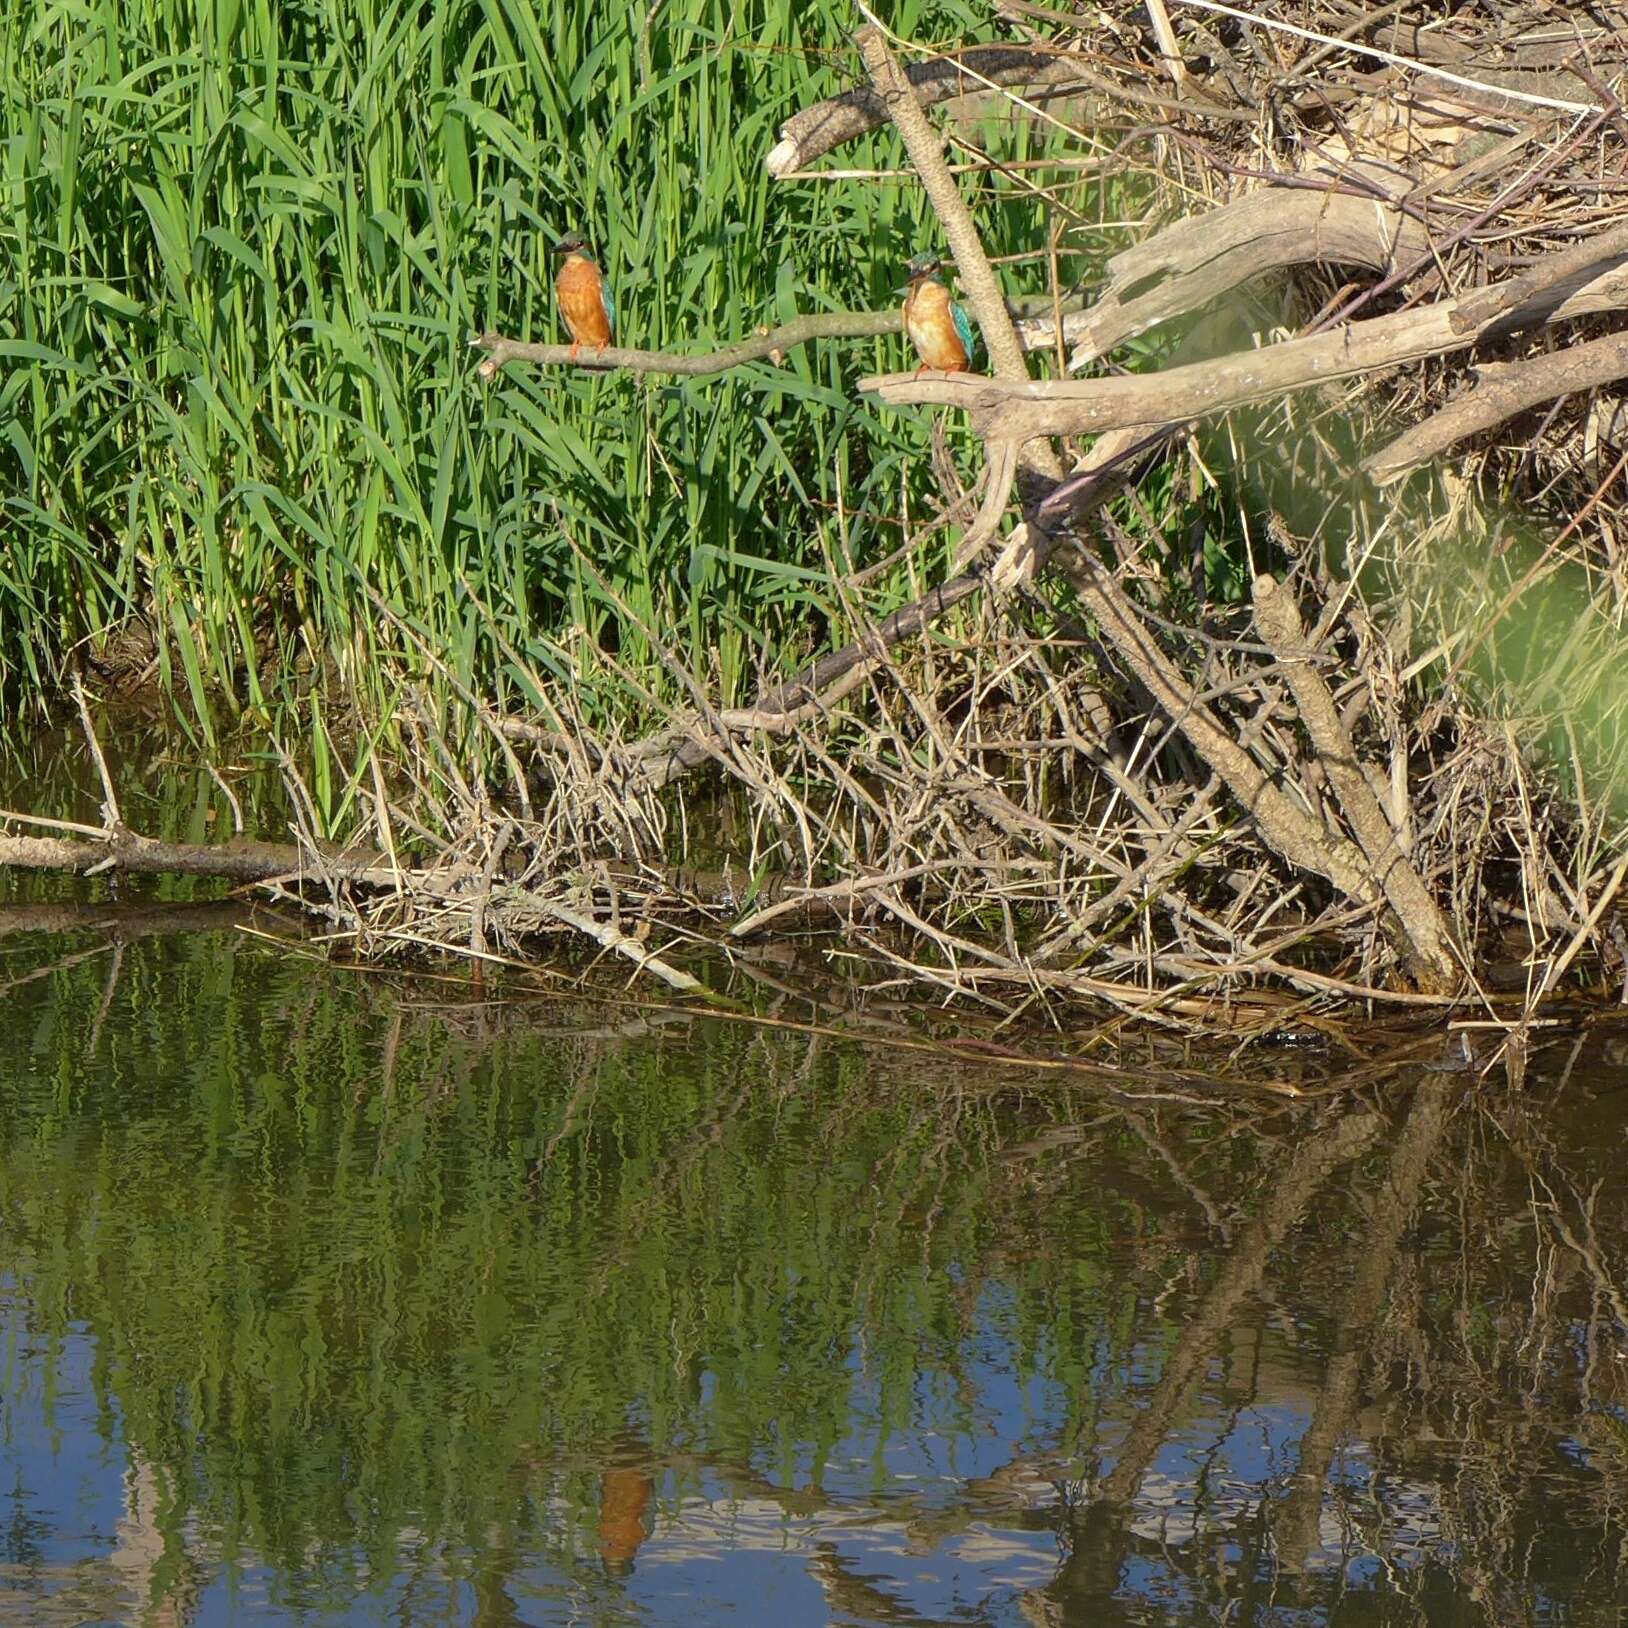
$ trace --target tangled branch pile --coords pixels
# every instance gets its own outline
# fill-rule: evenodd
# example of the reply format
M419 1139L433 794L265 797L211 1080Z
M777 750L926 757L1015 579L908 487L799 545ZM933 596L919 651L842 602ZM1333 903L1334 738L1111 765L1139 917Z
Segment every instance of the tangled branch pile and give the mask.
M766 162L786 186L802 185L827 153L891 121L938 215L991 361L988 375L897 373L857 385L889 408L965 414L984 464L970 484L938 436L941 509L907 546L964 527L952 572L905 608L872 609L869 573L840 568L852 638L793 678L768 673L754 706L720 709L703 673L674 671L692 704L643 738L607 739L541 674L544 716L503 717L473 698L406 719L405 799L376 783L365 856L318 858L332 914L358 936L506 951L537 932L584 934L685 986L675 944L734 947L791 922L835 931L828 946L1002 1013L1089 998L1174 1023L1204 1024L1349 997L1438 1006L1490 993L1511 967L1527 1013L1572 970L1622 976L1628 941L1616 921L1624 761L1620 495L1628 486L1628 211L1628 10L1360 5L1325 0L1246 11L1201 0L1064 7L998 0L1005 42L920 53L875 25L857 37L868 83L793 116ZM1004 176L1004 207L1044 208L1047 298L1011 307L943 148L964 168ZM748 340L750 355L897 323L866 312ZM1010 166L980 145L991 119L1026 126L1054 166ZM565 349L486 335L483 369L570 361ZM612 349L600 361L650 371L704 372L710 360ZM485 750L503 770L491 783L469 769Z

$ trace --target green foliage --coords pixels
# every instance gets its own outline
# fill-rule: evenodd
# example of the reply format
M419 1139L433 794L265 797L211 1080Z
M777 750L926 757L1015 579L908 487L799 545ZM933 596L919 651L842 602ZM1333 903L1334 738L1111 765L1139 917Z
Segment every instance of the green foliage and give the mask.
M138 613L149 621L164 682L210 730L220 697L274 706L297 662L339 675L381 709L376 652L398 640L368 596L390 603L462 682L524 704L524 682L463 587L472 588L526 665L576 685L593 705L606 651L663 683L647 634L734 689L766 643L837 613L805 566L894 546L901 479L915 483L925 428L857 405L849 380L888 358L888 345L829 346L720 379L664 383L515 368L491 387L476 382L468 339L482 329L555 337L548 245L570 226L591 236L615 288L623 336L651 347L700 346L809 309L887 306L905 256L929 236L918 190L897 183L769 184L762 162L788 112L847 83L846 5L683 0L656 7L603 7L581 0L309 1L88 0L11 3L0 37L0 688L45 687L66 650ZM975 38L983 7L907 0L892 17L905 33ZM1039 241L1035 209L1001 210L994 248ZM893 166L897 143L881 136L844 156Z

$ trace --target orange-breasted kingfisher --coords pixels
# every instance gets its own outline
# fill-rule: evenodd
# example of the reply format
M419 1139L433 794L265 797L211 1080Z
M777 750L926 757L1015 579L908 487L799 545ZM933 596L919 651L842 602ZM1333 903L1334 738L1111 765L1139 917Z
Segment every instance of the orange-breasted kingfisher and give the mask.
M938 257L929 253L915 256L907 264L909 282L902 308L904 326L922 361L917 374L924 370L965 371L977 343L971 320L961 305L952 299L945 285L934 276L940 264Z
M556 295L563 320L571 336L573 361L584 345L601 348L611 343L614 329L614 301L599 266L591 256L586 239L579 233L571 232L556 243L554 253L563 257L555 282Z

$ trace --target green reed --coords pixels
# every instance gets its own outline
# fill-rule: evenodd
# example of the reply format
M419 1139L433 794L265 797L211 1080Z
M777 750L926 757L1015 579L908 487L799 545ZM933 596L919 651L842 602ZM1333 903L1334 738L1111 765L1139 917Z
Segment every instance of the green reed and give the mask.
M499 643L602 710L619 706L602 654L666 683L652 639L734 692L789 638L817 639L836 616L822 562L895 547L901 490L924 490L925 425L857 402L852 378L901 354L902 341L829 346L714 380L664 381L516 369L489 386L476 381L468 339L488 326L539 339L557 336L547 248L570 225L590 234L615 288L623 337L650 347L702 346L802 310L890 305L904 256L934 235L918 189L898 181L771 185L761 163L789 112L852 81L847 5L685 0L647 9L550 0L275 4L273 0L107 0L39 5L11 0L0 32L0 691L44 694L71 648L140 615L155 642L161 678L212 735L225 705L276 706L298 667L337 677L378 708L386 703L375 657L401 643L372 596L391 607L464 685L524 705L529 685ZM977 38L982 7L901 0L892 25L921 39ZM1043 243L1043 210L984 208L998 250ZM891 136L845 151L843 163L902 163ZM1036 137L992 130L1008 151L1029 150Z

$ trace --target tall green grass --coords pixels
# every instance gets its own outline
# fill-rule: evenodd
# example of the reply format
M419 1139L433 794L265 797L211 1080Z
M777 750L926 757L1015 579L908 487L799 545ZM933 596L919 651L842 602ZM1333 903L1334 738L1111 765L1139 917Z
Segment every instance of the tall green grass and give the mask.
M507 705L531 702L528 667L609 708L603 653L665 683L646 630L737 692L766 651L819 639L830 615L822 558L894 546L902 493L921 486L925 425L856 403L850 381L902 345L831 346L711 381L666 382L513 369L489 387L475 382L468 338L489 326L535 338L556 335L547 247L569 225L592 236L616 290L622 335L647 346L697 346L803 310L891 303L904 256L933 236L918 189L893 182L770 185L761 162L790 111L849 82L851 12L843 0L676 0L650 7L547 0L9 0L0 39L0 694L46 694L68 650L138 614L150 623L163 679L211 735L231 707L275 708L296 669L316 665L381 705L379 597L420 634L458 681ZM899 0L892 25L922 39L976 38L986 19L972 0ZM988 212L998 250L1038 246L1045 227L1037 206ZM903 162L886 133L843 154L844 161ZM462 584L499 617L496 640Z

